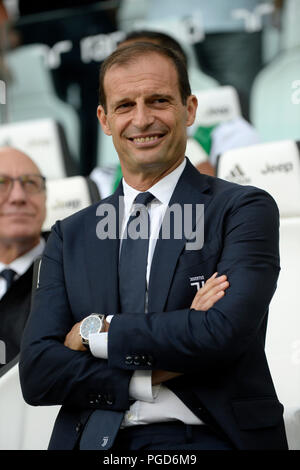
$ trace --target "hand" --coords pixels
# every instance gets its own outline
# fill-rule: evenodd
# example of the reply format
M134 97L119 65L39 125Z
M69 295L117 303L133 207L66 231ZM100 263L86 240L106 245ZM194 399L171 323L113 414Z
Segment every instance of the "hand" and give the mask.
M70 349L78 351L87 351L87 348L83 345L82 340L80 334L80 328L81 322L77 322L72 328L65 338L64 345Z
M173 372L161 370L153 370L152 373L152 385L157 385L171 379L181 375L183 374L178 372Z
M229 287L229 283L226 275L222 275L217 277L218 273L214 273L206 282L203 287L199 289L194 298L190 308L192 309L206 311L211 308L221 298L225 295L225 290Z

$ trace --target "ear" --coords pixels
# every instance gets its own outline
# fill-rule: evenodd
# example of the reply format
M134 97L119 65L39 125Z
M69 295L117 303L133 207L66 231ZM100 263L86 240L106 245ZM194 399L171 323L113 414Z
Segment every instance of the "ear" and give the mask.
M100 124L103 130L106 135L112 135L110 128L108 123L107 116L103 107L104 106L99 105L97 108L97 116Z
M198 103L197 97L194 95L190 95L187 99L187 125L188 127L192 125L193 124L195 120Z

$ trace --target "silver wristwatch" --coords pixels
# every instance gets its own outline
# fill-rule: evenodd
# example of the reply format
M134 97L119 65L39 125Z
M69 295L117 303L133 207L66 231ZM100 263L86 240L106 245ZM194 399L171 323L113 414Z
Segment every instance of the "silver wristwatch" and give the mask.
M89 335L92 333L99 333L103 331L104 327L104 323L105 315L96 313L93 313L88 316L81 322L80 329L80 335L84 346L89 347Z

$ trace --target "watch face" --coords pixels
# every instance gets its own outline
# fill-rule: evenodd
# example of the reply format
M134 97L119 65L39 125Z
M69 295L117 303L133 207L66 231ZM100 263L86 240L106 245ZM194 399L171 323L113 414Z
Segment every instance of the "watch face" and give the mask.
M80 329L80 333L83 338L87 340L88 340L89 336L89 334L93 333L97 333L100 331L102 324L102 319L95 315L92 315L88 317L82 322Z

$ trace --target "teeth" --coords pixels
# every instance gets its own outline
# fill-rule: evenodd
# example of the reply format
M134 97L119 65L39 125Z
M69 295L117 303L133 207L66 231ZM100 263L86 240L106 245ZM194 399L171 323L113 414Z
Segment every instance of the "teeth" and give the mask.
M138 138L133 138L134 142L138 143L142 143L154 141L158 139L160 137L156 136L149 136L151 137L147 137L143 138L144 137Z

